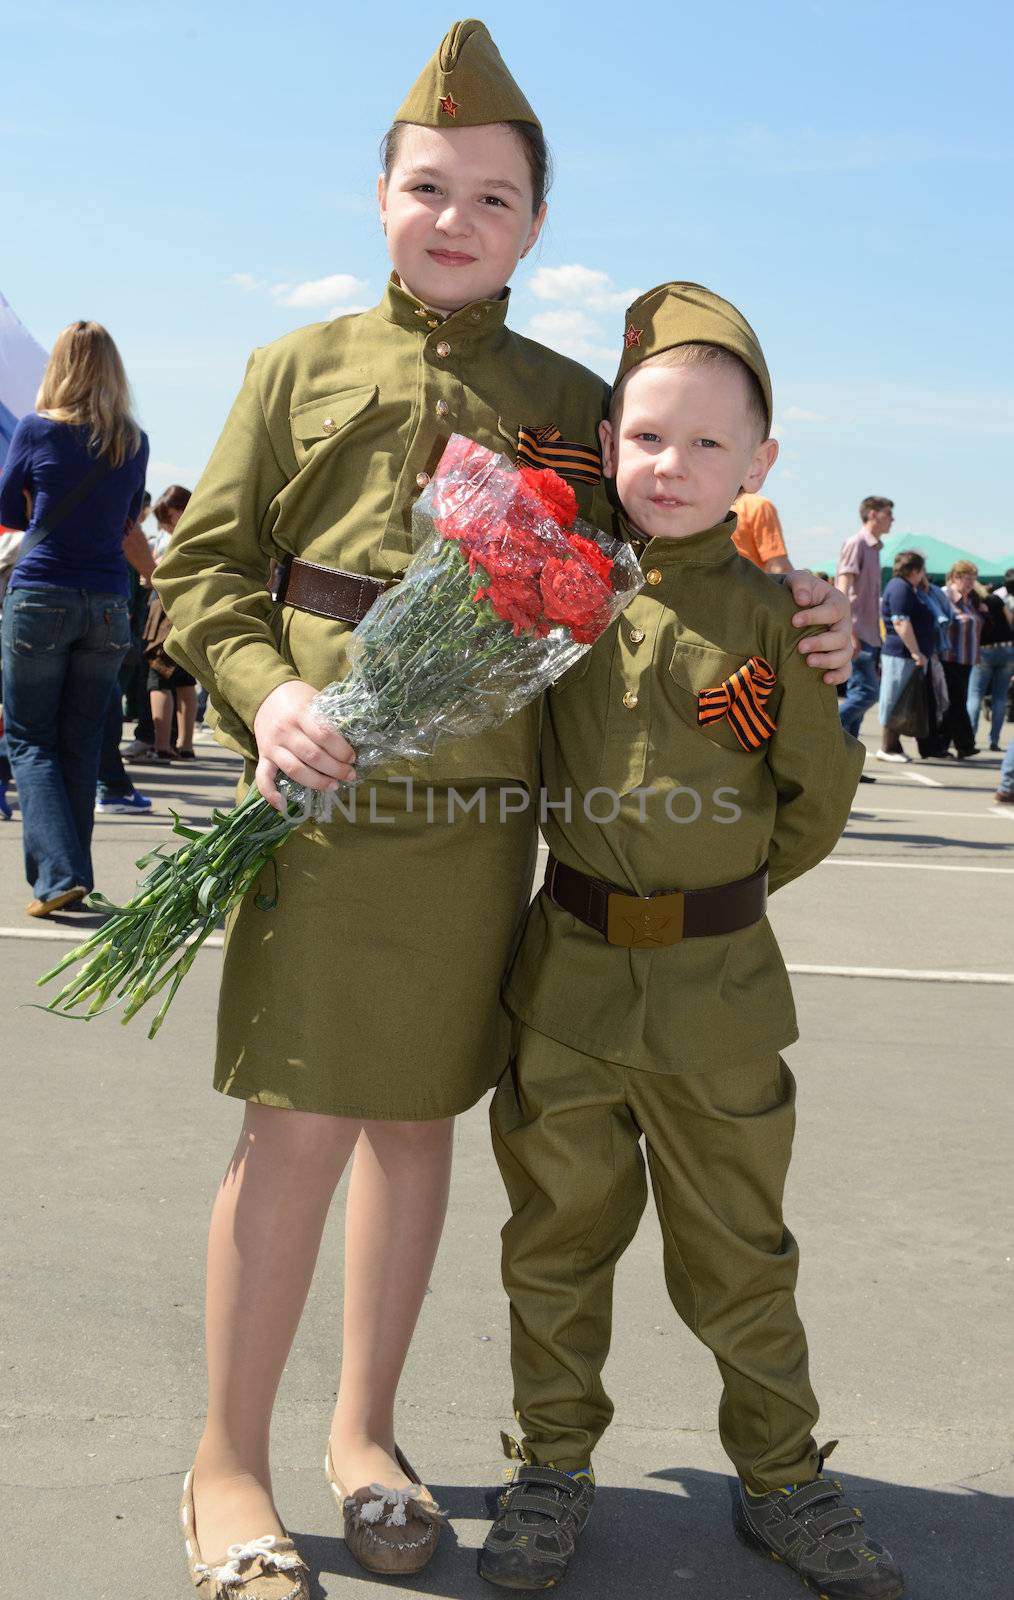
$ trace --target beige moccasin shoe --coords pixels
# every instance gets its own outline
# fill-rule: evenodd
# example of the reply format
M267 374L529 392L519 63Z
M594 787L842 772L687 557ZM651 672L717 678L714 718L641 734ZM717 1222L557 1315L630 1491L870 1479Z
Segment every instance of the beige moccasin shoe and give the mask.
M374 1483L350 1493L335 1474L329 1443L324 1462L327 1479L343 1517L345 1543L354 1559L367 1570L380 1574L413 1574L425 1567L436 1550L441 1527L447 1518L400 1451L396 1449L396 1460L411 1484L407 1490L394 1490Z
M205 1561L196 1538L191 1469L185 1477L180 1513L190 1578L204 1600L310 1600L308 1571L290 1538L268 1534L244 1544L232 1544L221 1562L211 1563Z

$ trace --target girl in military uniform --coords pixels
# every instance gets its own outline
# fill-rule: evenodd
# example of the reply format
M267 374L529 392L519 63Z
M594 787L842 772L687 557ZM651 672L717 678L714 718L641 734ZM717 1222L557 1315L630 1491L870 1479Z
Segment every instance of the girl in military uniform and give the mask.
M304 1304L334 1188L354 1151L347 1205L343 1363L326 1464L354 1555L376 1571L415 1571L433 1554L440 1517L395 1445L394 1397L441 1233L449 1182L452 1122L494 1083L507 1056L507 1033L497 994L529 893L536 840L532 813L501 816L500 788L537 787L537 709L528 709L495 733L444 745L425 767L397 766L373 784L373 824L361 793L356 821L301 828L277 858L280 904L267 916L248 898L227 927L214 1084L247 1102L242 1134L213 1208L206 1308L210 1408L183 1506L191 1574L203 1594L270 1600L306 1595L306 1570L285 1536L272 1499L267 1443L274 1397ZM506 329L507 280L537 239L545 214L547 154L539 123L480 22L456 23L401 108L387 140L378 200L395 273L376 309L298 331L252 356L243 387L157 579L173 627L169 652L209 687L220 739L247 757L245 776L277 804L277 772L318 790L354 777L354 751L308 713L314 692L342 674L351 627L410 557L411 507L455 430L534 465L554 465L573 482L583 516L606 522L595 430L607 398L605 384L582 367ZM481 785L491 791L486 824L469 811L449 825L442 792L451 784L466 799ZM409 800L407 779L418 776L436 797L431 807ZM273 598L267 585L273 563L282 573ZM364 1485L383 1485L390 1499L379 1502Z

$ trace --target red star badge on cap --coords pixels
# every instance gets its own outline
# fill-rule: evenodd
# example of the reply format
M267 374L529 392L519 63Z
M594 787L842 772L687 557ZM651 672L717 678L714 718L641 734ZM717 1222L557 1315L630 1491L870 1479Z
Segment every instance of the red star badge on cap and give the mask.
M626 331L624 337L624 345L628 349L640 346L643 329L630 327Z
M452 95L449 93L439 101L440 109L447 115L451 117L456 117L460 105L454 101Z

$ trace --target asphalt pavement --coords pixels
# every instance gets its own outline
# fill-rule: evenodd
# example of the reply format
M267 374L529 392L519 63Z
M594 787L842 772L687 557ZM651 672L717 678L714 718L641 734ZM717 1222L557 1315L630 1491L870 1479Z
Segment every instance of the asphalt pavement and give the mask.
M847 831L829 861L773 899L770 916L793 974L803 1039L788 1054L799 1085L799 1127L786 1211L803 1253L799 1297L823 1410L819 1437L841 1440L832 1465L909 1575L912 1600L997 1600L1008 1595L1014 1553L1010 1277L1011 1038L1014 1007L1014 815L992 803L1000 757L986 753L969 762L869 763ZM2 1314L5 1564L0 1593L23 1600L182 1600L190 1590L175 1520L180 1488L201 1426L203 1257L208 1211L242 1112L209 1085L220 951L202 952L158 1040L112 1016L78 1025L30 1009L34 980L92 917L26 918L18 815L0 829L0 957L3 963L2 1071L8 1112L2 1182L6 1272ZM402 1387L400 1442L453 1519L432 1566L408 1585L368 1577L347 1559L321 1464L340 1357L342 1202L337 1201L277 1408L273 1444L278 1505L319 1583L314 1595L356 1600L378 1591L490 1600L474 1564L486 1525L482 1491L500 1473L498 1431L511 1427L506 1305L498 1280L498 1233L506 1208L481 1105L459 1121L450 1218ZM728 1527L729 1466L716 1435L718 1380L711 1358L678 1322L665 1295L657 1226L650 1212L619 1270L614 1345L606 1377L617 1416L596 1458L600 1494L566 1586L575 1597L773 1600L804 1592L791 1575L741 1549ZM231 797L236 761L205 741L196 767L135 771L156 805L153 817L97 818L95 856L100 887L114 899L130 892L136 858L163 837L170 803L194 821Z

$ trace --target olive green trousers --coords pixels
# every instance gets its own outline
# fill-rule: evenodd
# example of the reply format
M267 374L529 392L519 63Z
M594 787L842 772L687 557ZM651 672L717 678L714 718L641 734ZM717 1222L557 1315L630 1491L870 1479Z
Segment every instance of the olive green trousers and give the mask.
M778 1056L696 1074L648 1073L590 1057L518 1023L514 1064L499 1082L490 1110L494 1148L513 1211L503 1231L503 1276L511 1307L511 1342L515 1409L522 1426L526 1459L570 1471L587 1464L614 1411L601 1381L610 1338L615 1265L633 1237L647 1201L644 1149L661 1227L667 1291L679 1316L716 1356L724 1387L719 1412L720 1439L741 1477L758 1492L816 1477L819 1459L812 1435L818 1408L809 1382L806 1341L794 1300L799 1252L782 1219L782 1199L794 1128L794 1079ZM674 1373L660 1371L659 1402L675 1403Z

